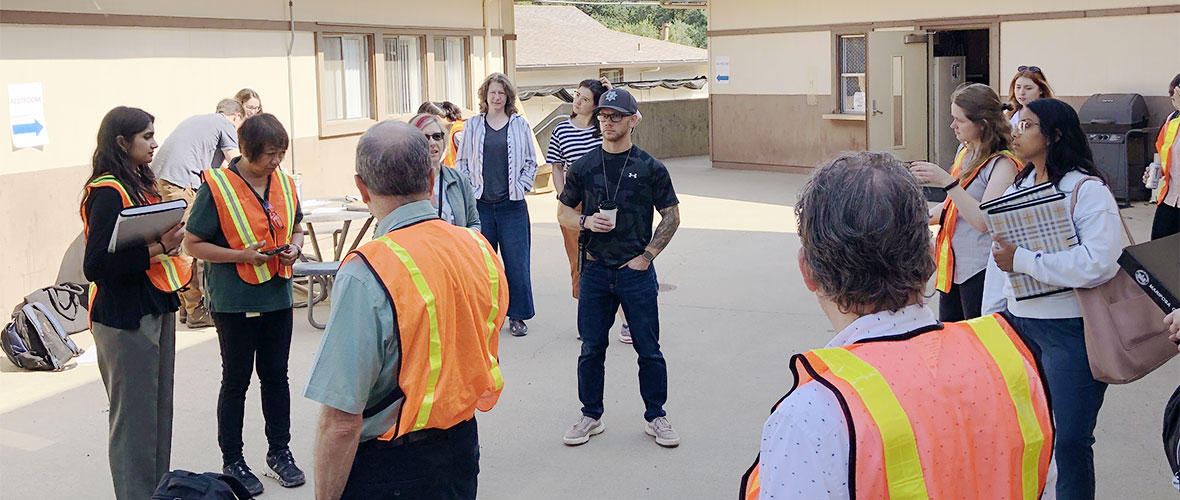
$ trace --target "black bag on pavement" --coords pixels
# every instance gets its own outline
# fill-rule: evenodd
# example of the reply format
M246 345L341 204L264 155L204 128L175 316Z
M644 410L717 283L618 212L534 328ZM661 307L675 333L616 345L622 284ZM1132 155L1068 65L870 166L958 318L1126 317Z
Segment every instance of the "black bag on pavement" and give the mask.
M73 334L90 329L89 321L87 288L86 284L71 283L67 282L37 290L25 297L25 304L41 303L54 313L58 322L67 334Z
M48 371L61 371L70 359L82 353L81 349L71 340L54 315L46 306L38 302L24 305L13 314L12 320L5 328L0 338L0 346L10 361L16 366L27 370Z
M175 470L163 476L150 500L246 500L254 498L242 483L234 477L224 474L208 472L200 474L182 470Z
M1166 405L1163 423L1163 438L1165 453L1173 475L1172 484L1180 491L1180 386L1178 386Z

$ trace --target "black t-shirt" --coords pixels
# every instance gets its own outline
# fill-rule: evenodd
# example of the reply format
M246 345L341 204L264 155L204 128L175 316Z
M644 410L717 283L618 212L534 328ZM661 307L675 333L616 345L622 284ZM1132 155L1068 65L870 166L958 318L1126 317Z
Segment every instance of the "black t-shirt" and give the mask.
M509 198L508 148L507 141L508 124L498 130L494 129L485 120L485 129L482 172L484 187L480 201L491 203L503 201Z
M582 203L582 214L589 216L597 212L598 203L604 199L616 201L618 207L615 229L608 233L597 233L585 230L587 253L605 265L618 267L644 252L651 239L655 211L679 204L667 169L661 162L635 145L630 150L621 154L606 153L601 147L591 150L569 168L564 189L558 200L571 208Z

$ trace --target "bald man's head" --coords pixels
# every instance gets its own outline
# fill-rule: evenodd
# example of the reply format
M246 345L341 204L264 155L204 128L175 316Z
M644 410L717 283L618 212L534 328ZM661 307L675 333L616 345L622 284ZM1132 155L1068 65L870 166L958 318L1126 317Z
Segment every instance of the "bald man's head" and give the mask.
M357 147L356 162L357 173L371 194L381 196L409 196L430 193L432 185L432 172L428 142L419 129L398 121L383 121L372 126L360 139Z

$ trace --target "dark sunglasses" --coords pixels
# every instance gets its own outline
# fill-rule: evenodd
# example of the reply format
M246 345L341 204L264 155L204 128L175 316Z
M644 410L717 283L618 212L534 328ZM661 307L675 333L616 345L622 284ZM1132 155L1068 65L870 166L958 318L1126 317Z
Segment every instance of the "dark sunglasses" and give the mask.
M627 117L632 116L631 114L611 113L609 114L599 113L598 116L601 119L606 119L613 123L618 123Z
M443 132L438 133L430 134L424 134L427 139L435 141L443 141L447 135Z
M1041 68L1034 66L1026 66L1022 65L1017 68L1017 72L1029 71L1035 73L1041 73Z

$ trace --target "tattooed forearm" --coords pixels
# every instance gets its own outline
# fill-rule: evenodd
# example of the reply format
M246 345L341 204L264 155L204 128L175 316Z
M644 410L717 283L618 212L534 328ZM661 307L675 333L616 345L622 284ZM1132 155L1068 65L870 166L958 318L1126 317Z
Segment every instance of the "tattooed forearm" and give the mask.
M673 206L660 210L661 220L654 233L651 241L646 249L654 255L658 255L668 244L677 230L680 223L680 219L678 205Z

